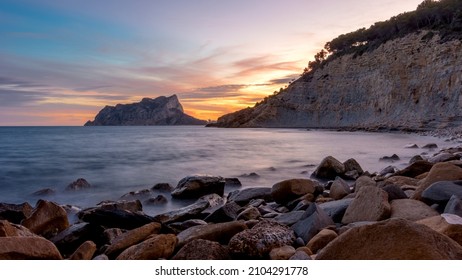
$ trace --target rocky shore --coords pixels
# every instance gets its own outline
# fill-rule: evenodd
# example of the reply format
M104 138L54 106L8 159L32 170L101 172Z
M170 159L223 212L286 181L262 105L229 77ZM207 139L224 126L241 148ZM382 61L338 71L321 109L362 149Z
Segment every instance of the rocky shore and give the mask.
M416 155L403 170L390 165L379 173L370 174L353 159L341 162L331 156L325 157L309 178L285 180L270 186L258 188L240 188L238 181L217 176L192 176L182 179L175 188L167 184L158 184L153 188L165 194L142 201L145 203L164 203L166 199L195 201L190 206L154 216L145 215L140 198L150 190L128 193L119 201L105 201L85 210L40 199L34 207L27 203L19 204L0 203L0 259L140 260L144 259L205 260L260 259L286 260L369 259L433 259L462 260L462 146L436 151L422 155L419 147L409 144L408 149L416 149ZM72 192L92 186L83 178L67 186ZM225 184L234 183L237 189L225 195ZM394 156L381 158L392 164ZM436 149L430 144L427 149Z

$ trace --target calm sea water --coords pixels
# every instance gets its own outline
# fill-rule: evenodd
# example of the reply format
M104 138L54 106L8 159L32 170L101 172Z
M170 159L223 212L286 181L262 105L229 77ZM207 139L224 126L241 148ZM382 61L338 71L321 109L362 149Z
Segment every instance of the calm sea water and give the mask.
M430 142L437 143L440 148L452 145L442 139L408 134L314 131L287 129L230 129L208 128L196 126L159 127L0 127L0 202L19 203L26 201L35 204L38 198L31 193L44 188L53 188L57 193L44 198L60 203L76 205L82 207L92 206L103 200L118 200L124 193L151 187L157 183L166 182L175 186L180 179L191 174L206 174L239 178L245 187L263 186L268 187L281 180L293 178L308 178L315 167L325 156L332 155L342 161L354 158L367 170L374 172L386 167L390 163L380 162L379 158L397 153L402 161L393 163L398 167L404 166L413 155L426 152L422 149L404 149L405 144L415 143L421 146ZM90 190L74 192L65 191L66 186L78 178L85 178L95 187ZM152 214L163 212L182 206L180 201L171 201L162 207L145 207L145 212ZM261 176L257 179L245 178L240 175L255 172Z

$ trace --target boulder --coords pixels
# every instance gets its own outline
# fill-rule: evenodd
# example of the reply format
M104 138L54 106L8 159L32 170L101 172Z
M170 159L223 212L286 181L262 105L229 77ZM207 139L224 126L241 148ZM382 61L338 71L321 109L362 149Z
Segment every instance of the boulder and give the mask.
M202 239L219 242L221 244L228 244L229 241L234 235L247 229L246 223L243 221L231 221L233 222L228 222L216 224L211 224L194 226L185 230L181 232L177 235L178 239L178 247L181 247L190 242L197 239Z
M124 200L125 199L129 200L140 199L148 197L151 195L151 190L147 189L142 189L144 190L132 191L121 196L120 198Z
M318 207L324 211L328 216L330 216L334 223L341 223L343 217L347 208L351 204L354 199L355 198L343 198L345 199L329 202L323 203L318 205Z
M137 228L149 223L154 222L154 218L147 215L141 212L134 212L122 209L108 210L100 207L96 207L83 210L78 213L78 217L83 221L93 224L103 226L107 228L111 228L132 229Z
M273 200L271 193L271 188L265 187L256 187L254 188L248 188L231 192L228 197L228 201L233 201L242 206L248 204L251 200L256 199L264 199L264 200L269 202Z
M209 203L209 207L218 207L224 205L226 201L223 197L216 194L209 194L201 197L196 201L198 202L205 201Z
M390 205L388 201L388 194L380 188L366 185L361 188L354 199L348 207L341 222L344 224L361 221L378 221L386 219L390 216L391 209Z
M222 206L219 207L214 211L207 216L204 220L207 222L218 223L222 222L226 222L236 220L238 211L242 208L238 204L233 201L231 201Z
M390 185L386 185L386 186L382 188L388 195L388 201L390 201L398 199L407 199L408 197L404 191L399 187L397 185L391 184Z
M419 160L421 161L416 161L402 170L399 171L394 174L397 176L401 176L410 177L414 178L422 174L430 171L434 164L424 160Z
M134 212L140 212L143 210L142 207L142 203L137 199L133 200L129 200L109 201L103 201L97 204L98 207L105 210L124 210Z
M329 157L324 158L316 169L313 173L314 177L322 179L331 180L335 179L335 177L340 176L342 176L345 172L345 166L339 161L333 157L331 156L327 156Z
M313 194L316 190L317 182L307 179L292 179L288 180L282 181L273 185L271 191L271 196L273 197L274 201L280 204L284 205L291 201L304 195L309 193Z
M80 246L78 248L69 258L71 260L91 260L96 251L96 245L94 242L90 241L86 241Z
M214 193L223 196L224 192L225 180L221 177L202 175L197 175L193 176L189 176L184 178L179 182L177 186L171 193L172 197L177 198L198 198L204 195Z
M404 146L404 148L411 149L415 149L419 148L417 144L408 144Z
M69 223L66 211L61 207L53 202L43 200L39 200L36 206L30 216L22 221L21 224L36 234L41 235L46 237L50 237L55 235L60 232L69 227Z
M172 234L159 234L152 237L136 245L131 246L122 252L117 258L117 260L146 260L167 259L172 256L176 246L178 240L176 236Z
M203 221L205 220L198 219L192 219L187 221L172 223L167 226L173 231L178 233L192 227L199 225L207 225L207 222Z
M102 254L99 255L93 258L93 260L109 260L109 259L106 255Z
M33 233L27 228L23 226L15 224L13 224L6 220L0 220L0 237L11 237L15 236L19 237L23 236L24 237L35 237L37 236Z
M412 164L418 161L423 161L426 159L422 156L420 155L416 155L414 156L410 159L409 164Z
M76 191L90 188L92 187L90 183L86 180L84 178L80 178L75 181L69 184L66 188L66 190L71 191Z
M389 184L395 185L403 189L404 186L416 186L419 182L419 180L417 179L412 178L403 176L394 176L387 178L385 181L385 185L391 185Z
M339 177L337 177L330 187L330 194L329 192L330 197L334 199L335 200L339 200L351 193L349 185L344 181L344 180Z
M22 220L30 216L33 210L33 208L28 202L20 204L16 204L0 203L0 219L8 220L12 223L16 224L20 224Z
M225 178L225 188L238 188L242 187L242 184L238 178Z
M400 218L409 220L413 221L417 221L429 217L435 216L439 216L439 213L424 203L420 201L411 199L398 199L391 202L391 218Z
M295 254L294 254L288 259L291 260L312 260L312 259L306 252L302 251L296 251Z
M31 195L34 196L47 196L55 194L57 192L53 189L49 188L43 188L45 189L41 189L32 193Z
M55 245L51 242L44 238L36 236L37 237L12 236L14 237L0 237L0 259L5 260L58 260L62 259L62 257Z
M92 241L99 245L103 243L103 229L101 226L87 223L79 223L71 226L50 239L56 246L64 257L71 254L83 243L88 240Z
M208 240L201 239L197 239L188 243L181 248L172 258L172 260L231 260L229 253L228 248L224 246L217 242Z
M460 245L462 245L462 217L456 215L450 214L444 214L436 216L430 217L416 222L418 223L427 226L432 229L446 236L447 236L455 241Z
M395 166L390 166L392 165L388 166L383 169L379 172L379 175L382 176L388 177L395 174L395 173L399 171Z
M164 223L170 223L188 220L188 219L192 219L203 216L200 213L204 210L209 207L209 202L205 201L198 201L198 202L182 208L168 212L157 215L153 218L155 222Z
M144 204L154 206L159 205L163 205L167 203L168 203L168 199L163 195L158 195L154 197L152 197L148 199L143 202Z
M115 239L123 234L124 234L125 231L121 229L117 228L109 228L105 230L104 230L103 234L105 242L105 244L112 244Z
M394 154L391 156L385 156L379 159L381 161L386 161L390 162L399 161L400 159L400 157L398 155Z
M248 258L252 259L255 258L259 259L263 258L267 258L272 249L288 245L292 245L295 239L293 231L289 228L274 222L263 220L253 227L253 228L245 230L233 236L229 242L228 246L231 254L238 258Z
M448 237L437 232L425 226L403 219L389 219L375 224L362 226L351 229L342 234L330 243L316 255L316 260L425 260L460 260L462 257L462 247L456 242Z
M236 219L239 220L243 220L247 221L250 220L254 220L258 219L261 215L259 211L256 207L250 206L244 210L238 215Z
M462 197L462 181L441 181L434 183L422 192L421 199L426 202L431 203L437 203L446 204L453 195L460 197Z
M316 253L327 245L336 238L338 237L337 233L335 231L328 229L323 229L310 240L306 246L307 247L314 253L316 254Z
M170 192L174 190L174 188L171 184L167 183L159 183L155 185L151 188L151 191L166 192L170 193Z
M274 217L274 221L275 221L280 224L288 226L291 226L301 220L305 213L305 211L291 211L293 212L284 213L277 215L279 216Z
M375 187L377 185L376 182L369 177L367 176L360 176L355 182L354 186L354 190L356 193L364 186L373 186Z
M446 214L453 214L462 217L462 202L460 198L458 196L454 195L450 197L450 199L446 205L444 212Z
M112 259L116 257L123 251L131 246L135 245L143 241L151 235L160 233L161 227L160 223L150 223L135 229L128 231L117 237L113 240L111 244L104 253L110 258Z
M443 152L428 159L429 162L431 163L446 162L454 160L459 160L460 158L460 157L451 153Z
M300 237L304 240L305 244L309 242L318 232L327 227L335 224L332 220L320 207L313 203L305 212L301 219L290 227L294 230L296 237Z
M358 162L355 159L351 158L349 159L343 163L343 164L345 168L345 174L347 174L349 172L353 172L359 176L361 176L364 172L362 168ZM352 178L355 179L357 178Z
M276 248L275 248L270 251L269 256L271 260L287 260L295 254L296 252L295 248L291 246L288 245L280 247Z
M438 148L438 145L434 143L430 143L425 145L421 148L424 149L434 149Z
M462 168L461 168L450 163L436 163L429 172L427 176L418 183L418 188L416 192L412 198L420 200L423 192L431 185L436 182L443 181L449 181L462 180Z

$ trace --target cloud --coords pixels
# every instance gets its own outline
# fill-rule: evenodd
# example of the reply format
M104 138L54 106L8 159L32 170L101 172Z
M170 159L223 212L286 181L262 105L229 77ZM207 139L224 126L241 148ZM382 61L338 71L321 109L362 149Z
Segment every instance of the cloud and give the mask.
M22 91L6 89L0 89L0 107L12 107L25 106L32 105L39 101L44 100L40 93L32 91Z

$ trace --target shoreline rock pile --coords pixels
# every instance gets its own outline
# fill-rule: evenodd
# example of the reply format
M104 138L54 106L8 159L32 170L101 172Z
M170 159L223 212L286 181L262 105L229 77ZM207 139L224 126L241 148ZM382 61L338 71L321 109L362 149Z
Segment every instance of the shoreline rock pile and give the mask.
M212 176L189 176L180 181L177 187L159 186L169 192L174 199L195 199L193 203L183 208L153 216L143 213L142 203L135 197L144 191L130 193L120 201L105 201L91 208L79 210L74 219L70 219L69 209L50 201L39 200L34 208L26 202L20 205L0 203L0 259L140 260L145 259L203 260L262 259L286 260L337 259L462 259L462 146L440 151L431 157L415 160L402 170L392 167L375 174L368 174L353 158L343 163L331 156L325 158L318 166L311 178L298 178L279 182L270 187L238 189L226 195L224 191L225 178ZM78 191L86 182L80 181L80 186L71 189Z

